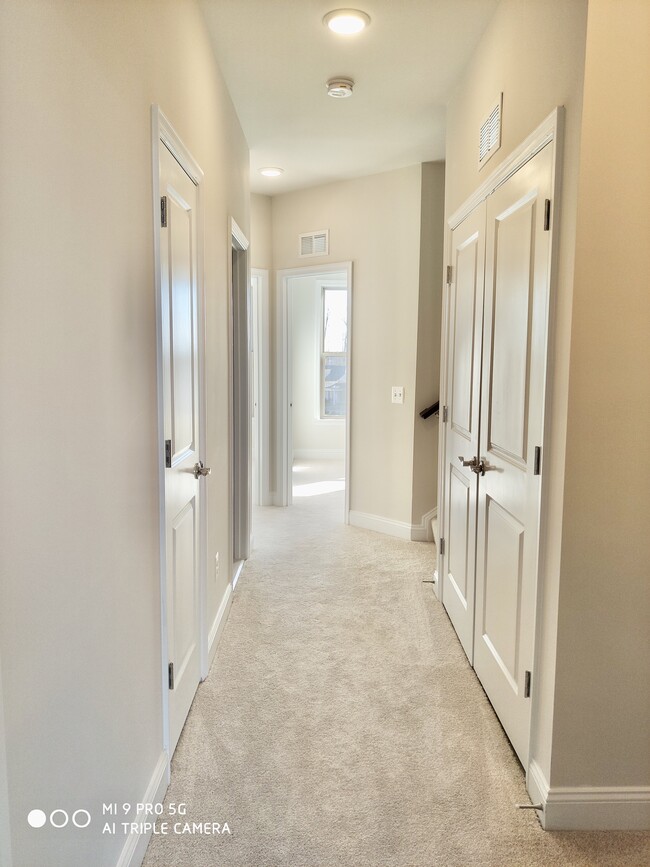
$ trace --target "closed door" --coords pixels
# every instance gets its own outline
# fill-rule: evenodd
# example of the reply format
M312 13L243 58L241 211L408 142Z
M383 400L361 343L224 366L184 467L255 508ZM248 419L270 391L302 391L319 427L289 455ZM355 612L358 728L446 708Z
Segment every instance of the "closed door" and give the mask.
M475 582L477 478L470 465L479 448L481 353L485 248L485 203L470 214L452 234L452 268L448 299L447 426L444 467L445 501L444 517L445 561L445 576L442 599L470 662L473 658Z
M200 477L198 342L198 271L197 246L199 226L196 216L197 193L195 185L166 147L160 146L160 190L166 215L160 231L161 265L161 289L165 459L165 520L167 641L170 671L169 684L169 722L170 756L176 746L200 679L199 600L199 568L200 484Z
M474 667L523 765L527 764L530 723L530 696L533 662L540 505L540 490L549 285L550 234L545 202L551 198L552 148L548 145L487 199L486 253L480 439L479 455L486 473L479 476L478 493L475 644Z

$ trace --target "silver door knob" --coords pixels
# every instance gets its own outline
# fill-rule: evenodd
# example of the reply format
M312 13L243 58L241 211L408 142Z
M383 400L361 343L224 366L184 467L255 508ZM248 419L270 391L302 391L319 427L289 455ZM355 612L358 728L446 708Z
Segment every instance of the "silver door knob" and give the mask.
M202 461L195 464L193 471L194 477L198 480L200 476L207 476L211 474L211 467L205 467Z
M475 457L467 461L463 456L459 456L458 459L460 461L461 465L465 467L470 467L473 471L477 467L478 463L478 459L479 458Z

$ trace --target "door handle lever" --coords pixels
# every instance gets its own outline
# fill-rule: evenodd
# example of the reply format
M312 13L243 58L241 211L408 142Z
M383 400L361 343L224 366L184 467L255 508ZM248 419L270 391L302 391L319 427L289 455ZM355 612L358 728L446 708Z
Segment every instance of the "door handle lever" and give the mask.
M463 456L459 456L458 458L462 466L470 468L473 473L483 476L489 467L486 466L483 460L479 460L479 458L475 457L470 460L466 460Z
M194 477L198 480L200 476L207 476L211 474L211 467L205 467L202 461L200 461L194 465L193 471Z

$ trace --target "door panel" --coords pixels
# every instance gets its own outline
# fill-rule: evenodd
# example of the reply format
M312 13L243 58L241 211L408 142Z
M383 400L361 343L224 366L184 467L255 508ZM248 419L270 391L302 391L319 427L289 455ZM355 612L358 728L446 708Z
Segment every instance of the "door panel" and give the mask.
M160 147L160 194L167 197L167 227L161 228L161 283L163 346L163 388L165 439L171 440L171 465L165 469L165 516L167 631L169 661L174 667L174 687L169 692L170 751L174 751L200 679L199 564L199 484L192 471L199 460L198 294L196 186L165 146Z
M526 461L526 426L528 414L528 393L530 306L530 294L532 289L531 254L534 228L535 200L516 204L512 211L495 222L495 261L496 273L492 308L491 335L492 354L488 412L488 437L491 449L498 449L505 457L509 456L522 466Z
M445 500L443 535L446 545L442 600L470 661L473 657L476 533L476 506L477 476L461 464L459 456L469 459L478 454L482 317L484 274L484 254L485 204L481 204L452 234L452 281L449 288L448 344L450 361L448 365L446 389L449 421L444 458Z
M487 204L485 283L480 449L479 453L487 471L480 477L478 494L476 593L476 632L474 646L474 667L522 763L527 765L530 724L530 699L523 694L527 671L532 672L539 526L540 477L534 474L534 448L542 445L549 272L550 232L544 230L544 201L551 196L552 149L548 145L489 197Z
M485 510L486 530L485 534L486 544L485 550L484 581L486 591L483 597L483 606L481 614L480 632L506 677L516 690L517 653L519 644L518 627L520 615L523 543L524 539L524 527L493 500L486 498Z
M196 414L194 404L195 397L194 376L194 359L195 355L193 322L194 318L191 269L192 259L192 213L187 204L178 198L175 189L168 190L168 224L170 231L170 279L167 287L170 294L169 302L171 310L170 325L170 362L173 381L171 390L172 412L172 453L175 459L194 448Z

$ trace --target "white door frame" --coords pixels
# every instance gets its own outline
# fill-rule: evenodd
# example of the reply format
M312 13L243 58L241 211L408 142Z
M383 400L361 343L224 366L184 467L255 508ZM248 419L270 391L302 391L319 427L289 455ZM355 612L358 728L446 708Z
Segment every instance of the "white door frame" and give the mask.
M250 538L252 518L251 467L251 414L249 376L249 362L250 336L248 324L248 300L250 293L250 268L248 262L249 241L232 216L229 227L229 259L228 278L229 296L230 390L231 426L230 497L232 522L231 543L231 583L234 590L245 561L250 555ZM240 306L242 292L247 300L246 306L247 314L245 318L247 340L241 341L241 334L236 335L235 329L241 329ZM244 449L235 449L235 434L245 430ZM244 269L238 266L236 274L233 267L234 254L244 254ZM238 309L235 310L235 290L238 294Z
M278 270L276 278L277 306L277 404L278 408L276 432L277 438L277 488L275 505L288 506L292 500L292 466L290 422L291 418L291 325L288 282L291 278L303 276L321 277L335 272L346 273L348 310L347 389L345 451L345 490L344 523L349 524L350 500L351 430L352 426L351 409L352 383L352 316L353 270L351 261L339 263Z
M252 297L252 315L256 316L256 320L254 333L257 338L254 348L254 356L258 371L258 406L254 423L256 427L258 448L257 479L253 481L257 486L259 505L267 506L272 504L270 489L270 442L269 407L270 388L269 369L270 365L269 298L269 270L251 268L251 277L257 278L257 290Z
M452 264L451 255L452 232L483 201L548 144L553 147L551 231L549 250L550 261L546 347L546 363L543 408L543 464L550 467L554 450L563 448L561 443L553 443L551 436L551 391L553 358L552 351L554 335L559 236L564 126L565 109L561 106L555 109L526 140L507 157L460 208L449 217L446 228L445 255L445 270ZM534 650L534 671L539 672L543 666L540 657L543 614L544 566L549 548L547 533L550 511L548 473L542 472L540 490L540 520L537 559L537 581ZM443 408L447 405L448 331L449 323L448 308L450 287L446 284L443 290L443 325L441 355L440 403ZM441 426L439 449L439 526L444 527L445 489L445 476L444 467L447 428L444 422ZM540 691L534 689L532 695L530 743L534 743L542 717ZM435 593L442 599L444 577L446 573L445 555L438 552L438 578ZM531 788L531 759L526 770L528 788Z
M165 472L162 313L160 252L161 248L159 159L161 146L167 147L196 186L197 240L198 327L199 411L199 454L202 461L206 461L206 437L205 328L205 308L203 266L203 172L181 140L171 123L157 105L152 105L151 113L152 129L152 159L155 297L156 303L158 438L157 451L158 458L161 620L161 675L162 697L163 747L170 761L167 605L167 583L165 505ZM201 680L208 676L208 640L206 566L207 554L207 498L206 485L199 485L199 636Z

